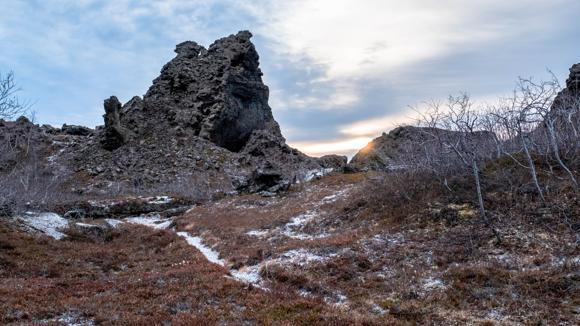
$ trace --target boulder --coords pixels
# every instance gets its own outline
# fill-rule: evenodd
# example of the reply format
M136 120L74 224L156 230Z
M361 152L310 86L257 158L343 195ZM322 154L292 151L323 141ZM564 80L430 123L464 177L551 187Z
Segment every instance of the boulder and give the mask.
M56 134L60 132L61 130L52 126L47 124L44 124L40 127L43 132L47 134Z

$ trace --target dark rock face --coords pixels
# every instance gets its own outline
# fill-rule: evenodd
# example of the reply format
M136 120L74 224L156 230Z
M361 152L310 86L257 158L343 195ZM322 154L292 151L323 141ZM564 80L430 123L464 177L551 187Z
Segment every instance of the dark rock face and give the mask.
M566 107L572 105L577 105L576 101L577 102L580 98L580 63L574 65L569 69L570 73L568 78L566 81L566 86L557 96L554 101L554 106L559 107Z
M578 95L580 91L580 63L576 64L575 64L569 69L570 73L569 77L566 81L566 88L575 95Z
M234 189L240 193L268 192L273 194L277 192L283 192L287 191L291 184L291 181L283 179L284 173L280 167L270 162L266 162L262 167L254 171L248 179L239 178L233 182Z
M120 118L121 114L121 104L115 96L111 96L110 98L104 101L105 113L104 117L105 123L104 133L101 142L104 148L108 150L114 150L122 146L131 138L128 130L122 126Z
M269 89L262 81L258 54L250 39L253 35L247 31L242 31L237 34L216 41L208 50L194 42L189 41L178 44L175 50L177 56L164 66L159 77L155 80L143 99L134 98L122 108L114 96L105 102L106 135L103 144L107 149L116 149L133 136L129 133L151 135L165 134L181 137L199 136L233 152L238 152L245 146L254 131L264 129L284 142L277 123L268 104Z

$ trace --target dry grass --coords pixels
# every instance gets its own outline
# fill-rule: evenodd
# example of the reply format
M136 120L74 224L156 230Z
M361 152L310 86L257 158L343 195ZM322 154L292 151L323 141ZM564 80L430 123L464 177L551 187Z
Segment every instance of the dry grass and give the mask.
M371 174L339 175L292 188L288 194L275 198L263 198L255 195L224 199L198 208L177 220L177 228L203 237L205 243L220 253L233 270L262 263L261 275L268 286L283 285L308 297L322 299L332 306L354 316L364 316L369 324L432 325L535 325L554 324L573 325L580 322L580 303L577 299L580 289L580 273L576 270L580 255L575 244L576 238L556 206L545 210L533 200L521 200L520 184L525 182L526 174L513 172L521 183L513 189L498 187L494 178L487 179L486 189L495 187L496 193L485 193L494 226L500 230L503 241L499 245L491 233L480 221L472 201L473 195L469 182L454 184L456 193L445 194L443 186L428 178L420 180L391 180L395 176ZM300 239L292 238L280 231L295 217L313 215L294 234L313 237ZM561 203L568 197L566 212L570 221L578 223L577 206L568 191L568 196L550 198ZM304 248L313 259L284 259L285 252ZM407 200L393 184L405 184L405 191L415 202ZM339 201L323 200L339 193ZM257 235L249 235L249 231L262 231Z
M89 236L75 229L67 230L68 238L62 241L20 233L15 226L4 223L0 235L0 306L3 323L25 324L66 316L105 325L124 324L314 325L577 325L580 321L580 283L578 237L575 231L580 222L578 199L567 186L542 175L552 207L544 209L525 188L527 174L513 167L490 170L484 181L485 201L492 222L503 236L499 244L478 217L469 180L456 178L449 191L428 175L423 177L373 173L333 176L292 187L288 193L271 198L252 195L215 199L174 220L175 229L199 236L226 261L226 268L209 262L174 232L127 225L102 234ZM229 277L229 270L261 265L262 288L237 281ZM501 183L507 175L514 185Z
M72 320L102 325L197 325L201 324L258 325L303 325L328 324L328 320L344 321L346 325L352 320L331 309L325 309L325 303L319 299L302 297L283 286L273 286L268 292L228 278L228 270L205 260L201 254L173 232L164 230L152 230L146 227L127 225L99 236L88 236L72 229L67 231L68 237L61 242L47 237L32 237L3 222L0 244L0 323L24 325L45 321L57 325L59 318L68 317Z

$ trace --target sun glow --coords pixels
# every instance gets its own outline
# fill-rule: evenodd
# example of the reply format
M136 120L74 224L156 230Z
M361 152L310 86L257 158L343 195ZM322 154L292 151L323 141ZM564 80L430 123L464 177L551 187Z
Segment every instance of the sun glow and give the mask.
M298 149L308 155L313 156L321 156L327 154L340 154L348 152L352 152L354 150L358 151L364 147L370 142L372 141L372 138L364 137L353 139L344 141L324 143L294 143L289 145Z

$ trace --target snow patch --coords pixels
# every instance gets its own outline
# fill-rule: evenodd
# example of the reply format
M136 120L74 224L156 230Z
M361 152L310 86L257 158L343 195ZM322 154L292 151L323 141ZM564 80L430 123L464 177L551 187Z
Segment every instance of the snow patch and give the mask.
M58 240L59 240L67 236L66 235L56 230L58 228L68 228L68 220L65 219L57 214L53 213L45 213L39 214L35 213L27 212L27 216L17 217L23 220L25 224L33 228L42 232L47 235L51 236Z
M237 270L231 270L231 273L234 278L241 281L248 283L252 283L257 284L261 282L261 277L259 274L262 265L258 263L258 265L244 267L236 271Z
M40 322L43 323L51 323L56 322L63 323L68 326L90 326L94 325L93 321L91 320L84 320L64 315L66 316L60 317L58 318L41 320Z
M219 253L214 251L210 248L202 244L202 237L197 237L191 236L186 232L178 232L177 234L184 237L189 244L197 248L210 262L218 264L224 266L224 261L219 259Z
M105 222L110 226L114 228L121 224L124 224L124 222L119 220L111 219L105 219Z
M151 204L164 204L169 203L173 201L173 199L168 196L155 196L157 197L152 197L144 198Z
M444 288L445 286L441 280L440 279L436 279L434 280L431 278L430 278L426 280L426 282L423 287L426 289Z
M299 232L304 224L314 219L319 214L315 213L308 212L307 214L302 215L293 218L291 222L287 223L283 228L279 229L280 234L292 238L303 240L311 240L328 236L327 234L313 235L308 234Z
M292 250L282 253L278 259L272 260L281 264L286 264L290 263L297 264L301 266L312 261L324 261L326 257L324 257L310 253L307 249L297 249L296 250Z
M166 229L171 224L172 220L171 218L166 219L162 219L159 217L134 217L130 218L125 218L124 221L135 224L139 224L155 228L156 229Z
M264 236L268 235L269 231L270 230L265 229L263 230L258 230L250 231L246 233L248 235L260 237L264 237Z
M77 222L76 224L75 222L76 225L84 227L94 228L98 228L98 226L96 225L84 223Z

